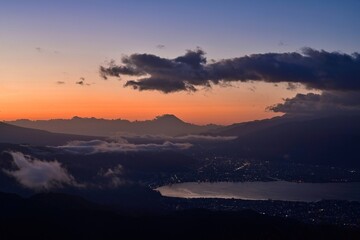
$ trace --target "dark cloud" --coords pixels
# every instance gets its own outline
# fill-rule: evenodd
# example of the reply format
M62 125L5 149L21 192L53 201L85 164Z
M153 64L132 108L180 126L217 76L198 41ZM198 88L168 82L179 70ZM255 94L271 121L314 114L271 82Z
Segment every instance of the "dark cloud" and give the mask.
M283 47L283 46L287 46L287 44L285 42L281 41L279 41L278 44L278 46Z
M159 49L164 49L165 47L165 45L161 44L159 44L155 47Z
M290 98L284 99L284 102L270 107L268 109L275 112L279 112L291 114L316 114L351 113L360 113L360 92L356 91L325 91L321 94L310 93L306 94L297 94L294 98Z
M83 86L90 86L91 84L90 83L86 83L85 80L84 76L83 78L82 76L79 81L76 82L76 84Z
M110 141L112 142L100 140L82 141L72 141L65 145L56 147L58 149L64 150L69 153L76 154L93 154L107 152L127 152L148 151L154 151L177 150L182 150L190 148L192 145L188 143L174 143L166 141L166 142L159 144L150 143L148 144L133 144L128 142L124 139L119 139L116 141Z
M65 84L65 82L63 81L57 81L56 84L61 85Z
M82 86L85 85L85 78L81 77L79 81L78 81L75 83Z
M40 47L36 47L35 49L38 53L47 54L59 54L59 51L55 50L48 49Z
M286 89L292 91L293 91L299 88L300 86L300 84L299 83L295 83L289 82L288 84L287 82L287 86Z
M356 90L360 90L360 56L357 52L351 55L335 52L320 51L309 48L304 48L301 53L296 52L255 54L238 58L224 59L207 63L204 50L198 49L186 52L186 54L173 59L162 58L158 56L150 54L134 54L124 57L121 65L116 65L113 61L106 67L100 66L100 73L105 80L108 76L118 77L125 75L140 77L139 79L127 81L125 86L140 90L157 90L167 93L179 91L196 91L197 87L202 86L209 87L213 84L219 84L237 81L245 82L250 81L259 81L275 83L284 82L295 84L300 83L311 89L326 90L339 90L343 91Z
M45 190L62 187L63 185L67 185L80 186L68 172L63 168L59 162L55 161L42 161L23 154L19 152L9 152L13 159L13 162L17 169L13 171L7 170L2 170L7 174L15 178L19 183L28 188L36 190Z
M123 57L122 62L123 60L123 63L129 65L127 66L118 66L116 65L114 60L110 61L110 62L107 67L100 66L100 74L102 78L107 79L107 76L115 76L120 77L120 75L140 76L147 74L144 72L137 72L131 65L131 63L129 63L129 57ZM135 60L136 58L135 53L134 55L132 55ZM147 55L145 54L144 54L142 55Z

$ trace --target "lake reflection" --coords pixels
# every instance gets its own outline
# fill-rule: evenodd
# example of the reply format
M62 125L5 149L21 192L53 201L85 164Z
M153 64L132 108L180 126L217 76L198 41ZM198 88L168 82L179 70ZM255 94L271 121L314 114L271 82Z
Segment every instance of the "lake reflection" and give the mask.
M216 183L203 182L199 183L195 182L191 182L175 184L160 187L156 189L164 196L184 198L229 198L249 200L266 200L270 199L274 200L295 201L312 202L326 199L339 200L360 201L360 182L350 183L298 183L282 181L273 181L271 182L214 182Z

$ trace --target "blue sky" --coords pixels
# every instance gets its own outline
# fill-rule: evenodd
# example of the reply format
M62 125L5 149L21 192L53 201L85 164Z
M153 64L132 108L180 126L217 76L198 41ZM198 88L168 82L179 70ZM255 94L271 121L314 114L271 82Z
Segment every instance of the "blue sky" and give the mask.
M350 53L358 50L360 43L360 1L228 1L103 1L14 1L0 2L0 21L2 41L13 42L21 41L45 48L65 48L75 50L85 48L91 49L106 53L113 51L124 53L138 51L157 52L155 45L163 43L166 47L163 52L170 55L197 46L204 48L212 57L217 58L227 57L244 54L274 51L294 51L306 46L331 51L336 50Z

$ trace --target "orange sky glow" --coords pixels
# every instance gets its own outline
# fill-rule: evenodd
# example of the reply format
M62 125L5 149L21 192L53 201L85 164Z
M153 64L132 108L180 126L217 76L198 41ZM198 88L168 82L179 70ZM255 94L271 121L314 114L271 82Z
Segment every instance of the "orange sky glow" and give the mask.
M144 91L140 92L123 86L124 79L120 80L113 79L104 80L95 74L85 78L89 86L81 86L74 83L80 79L61 75L57 77L48 76L51 80L38 78L41 76L34 76L34 79L22 79L14 78L6 84L0 84L3 93L0 97L0 120L31 119L37 119L72 118L73 116L115 119L141 120L150 119L163 114L174 114L185 121L198 124L206 124L210 123L225 124L268 118L282 114L266 111L266 107L281 102L283 98L295 96L296 92L287 90L285 83L277 86L267 83L236 83L227 87L215 86L209 89L202 89L193 93L184 92L165 94L155 91ZM65 84L57 84L57 81L63 81Z
M299 92L310 92L302 87L295 90L288 90L286 83L276 85L269 83L258 82L234 83L230 86L214 86L209 89L199 88L198 92L179 92L166 94L156 91L139 91L123 87L124 83L130 79L125 76L121 79L111 78L107 80L102 79L99 74L99 66L105 64L109 60L108 56L121 55L120 53L92 54L88 49L78 53L70 53L66 51L55 51L51 49L43 49L39 52L36 48L25 45L21 45L16 52L12 52L5 45L3 53L6 58L0 58L0 115L0 120L31 119L49 119L60 118L67 119L75 116L114 119L142 120L150 119L163 114L174 114L185 121L198 124L228 124L259 119L269 118L282 114L266 111L266 107L281 102L283 98L293 97ZM83 77L86 85L82 86L75 83ZM184 52L180 50L175 56Z

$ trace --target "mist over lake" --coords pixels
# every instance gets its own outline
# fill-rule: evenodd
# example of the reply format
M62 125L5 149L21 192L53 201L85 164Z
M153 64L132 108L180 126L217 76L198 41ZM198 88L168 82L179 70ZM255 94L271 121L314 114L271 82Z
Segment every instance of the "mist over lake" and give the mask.
M231 199L256 200L275 200L292 201L313 202L323 200L335 200L360 201L360 182L342 183L300 183L281 181L272 181L270 182L217 182L213 183L207 182L189 182L170 185L160 187L156 189L164 196L183 198L218 198Z

